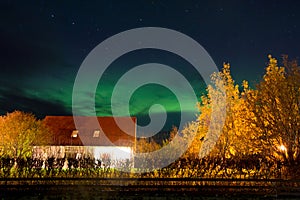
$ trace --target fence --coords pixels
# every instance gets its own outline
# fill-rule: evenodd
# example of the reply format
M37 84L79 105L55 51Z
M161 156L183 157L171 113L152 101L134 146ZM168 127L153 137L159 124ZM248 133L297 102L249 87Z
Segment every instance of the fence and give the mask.
M101 194L102 195L121 194L125 196L128 195L150 195L154 194L175 195L228 195L242 195L285 196L289 196L300 197L300 180L265 179L226 179L204 178L2 178L0 181L0 193L8 195L29 194L61 195L63 194L84 195L82 194L96 196Z

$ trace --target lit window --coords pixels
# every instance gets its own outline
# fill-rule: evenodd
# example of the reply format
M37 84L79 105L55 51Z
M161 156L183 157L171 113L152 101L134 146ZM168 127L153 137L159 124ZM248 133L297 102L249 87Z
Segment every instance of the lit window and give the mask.
M79 136L78 135L79 131L77 130L73 130L72 135L71 133L71 137L75 138Z
M99 130L95 130L93 134L93 137L99 137L100 133L100 131Z

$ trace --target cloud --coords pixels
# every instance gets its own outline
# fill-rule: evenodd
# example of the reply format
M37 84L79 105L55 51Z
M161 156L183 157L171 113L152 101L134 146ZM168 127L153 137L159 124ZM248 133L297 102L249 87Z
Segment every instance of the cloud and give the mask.
M0 113L2 114L6 114L7 112L11 112L15 110L21 110L26 112L30 112L34 114L39 118L43 118L46 115L71 115L70 111L66 110L65 106L60 102L58 101L49 101L42 99L30 96L28 96L21 90L16 88L12 88L6 89L1 88L0 91Z

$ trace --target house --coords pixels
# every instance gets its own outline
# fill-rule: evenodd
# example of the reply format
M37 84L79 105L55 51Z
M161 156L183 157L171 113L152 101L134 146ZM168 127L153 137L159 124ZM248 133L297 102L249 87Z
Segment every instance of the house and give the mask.
M45 159L48 157L63 158L93 158L101 161L106 160L118 162L121 161L133 161L134 155L136 135L136 117L100 117L78 116L46 116L43 121L49 129L49 134L51 134L51 139L48 146L40 147L42 146L35 146L33 150L33 156Z

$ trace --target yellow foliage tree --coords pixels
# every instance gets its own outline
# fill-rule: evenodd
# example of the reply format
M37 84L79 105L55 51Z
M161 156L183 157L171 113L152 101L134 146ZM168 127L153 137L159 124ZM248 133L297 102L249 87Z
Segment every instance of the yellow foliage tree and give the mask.
M51 141L49 141L49 134L46 128L41 121L36 119L33 114L26 113L19 111L15 111L8 114L0 118L0 134L1 139L0 146L2 150L2 154L16 158L24 158L28 156L31 156L32 152L32 147L36 145L41 145L46 144Z
M222 159L228 158L234 156L244 155L250 153L248 147L248 134L249 130L246 129L244 118L245 115L248 115L247 111L248 111L238 85L236 84L231 75L230 68L230 64L224 64L223 70L214 76L219 76L223 80L225 95L225 102L226 112L224 124L222 128L222 132L219 138L213 151L212 150L213 155L219 155ZM245 89L247 86L247 82L242 82Z
M197 121L193 121L186 125L186 126L182 131L183 135L185 139L190 141L192 137L192 142L191 140L190 145L187 150L182 157L185 158L187 158L193 160L198 158L201 146L201 144L207 131L206 127L200 124L198 120Z
M214 85L209 85L207 89L207 95L201 96L201 101L198 105L200 113L197 122L194 122L184 130L184 133L194 132L196 131L196 137L188 151L188 155L191 157L195 157L199 155L199 150L201 157L208 155L209 150L211 156L220 157L224 159L232 156L243 155L254 152L254 149L249 148L250 142L250 134L251 130L246 126L246 122L244 118L245 115L249 115L246 103L243 97L244 93L248 90L248 83L245 81L243 82L244 92L240 92L239 87L232 78L230 71L230 64L224 64L222 71L219 72L212 75L212 81ZM215 112L215 119L212 118L212 113ZM214 119L214 125L211 124Z
M155 151L161 148L161 145L160 145L153 140L154 139L148 138L139 138L136 142L136 153L147 153Z
M300 91L300 69L296 61L289 62L287 56L284 56L283 61L283 67L278 66L276 58L269 56L269 63L262 81L257 85L257 89L246 91L245 98L246 96L247 107L252 114L251 117L247 117L248 125L253 131L253 142L260 150L263 153L271 159L280 159L284 161L286 165L293 168L294 166L298 167L300 163Z

